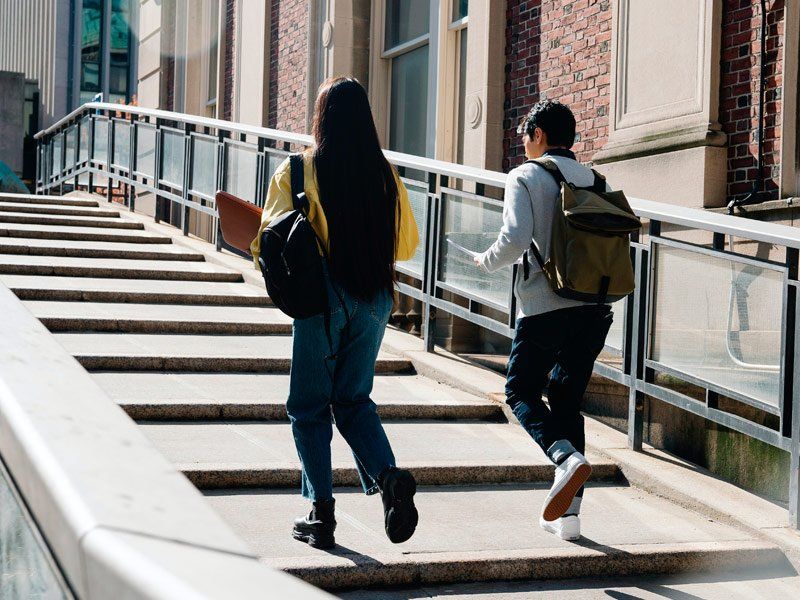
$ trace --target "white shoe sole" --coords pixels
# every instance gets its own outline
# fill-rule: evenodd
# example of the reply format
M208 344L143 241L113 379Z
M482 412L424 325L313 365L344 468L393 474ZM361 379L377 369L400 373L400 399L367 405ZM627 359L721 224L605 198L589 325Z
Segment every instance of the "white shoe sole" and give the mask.
M563 516L569 508L575 496L591 475L592 469L588 463L579 463L573 473L561 488L550 498L546 502L542 512L542 518L546 521L554 521Z
M565 541L575 541L581 538L580 533L576 535L569 535L562 531L558 531L555 526L552 525L548 522L541 522L540 525L542 529L546 531L555 535L561 539Z

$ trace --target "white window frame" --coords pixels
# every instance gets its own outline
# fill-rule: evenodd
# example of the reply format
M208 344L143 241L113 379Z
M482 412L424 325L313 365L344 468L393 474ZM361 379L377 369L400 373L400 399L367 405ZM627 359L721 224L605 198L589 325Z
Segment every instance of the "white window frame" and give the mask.
M207 116L216 117L218 109L219 90L220 52L222 37L220 33L222 24L220 0L204 0L202 7L202 33L210 41L214 35L217 41L216 55L216 73L210 73L210 63L211 55L209 43L209 51L202 61L202 96L206 110ZM212 8L215 4L217 8L217 20L214 24L211 18ZM213 98L209 97L209 87L214 80L215 94Z
M435 157L437 138L436 131L437 115L436 102L438 94L438 82L440 3L436 0L430 0L429 31L411 40L390 48L386 48L386 11L387 0L380 0L380 6L380 58L387 66L385 73L386 89L386 95L384 109L385 119L384 128L387 147L391 145L391 140L389 139L392 91L391 87L393 59L426 45L429 47L428 56L428 88L426 138L426 156Z

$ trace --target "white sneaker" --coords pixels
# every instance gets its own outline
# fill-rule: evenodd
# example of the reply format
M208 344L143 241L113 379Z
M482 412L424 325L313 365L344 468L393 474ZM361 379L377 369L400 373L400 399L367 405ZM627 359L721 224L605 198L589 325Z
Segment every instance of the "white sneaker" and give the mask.
M578 516L574 515L569 515L557 519L554 521L547 521L541 518L539 523L541 528L557 536L562 540L573 541L580 538L580 520Z
M569 508L577 492L590 476L592 469L585 457L580 452L575 452L556 468L553 485L544 503L541 516L543 520L552 522L564 515Z

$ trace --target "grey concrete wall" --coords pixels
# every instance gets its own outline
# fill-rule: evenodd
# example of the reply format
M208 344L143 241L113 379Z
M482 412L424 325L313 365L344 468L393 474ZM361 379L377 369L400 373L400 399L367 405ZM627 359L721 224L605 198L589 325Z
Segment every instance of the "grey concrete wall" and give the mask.
M0 161L4 162L12 170L19 175L22 173L23 163L24 114L24 96L25 78L24 74L5 71L0 71Z
M69 86L70 27L71 23L70 2L66 0L0 0L0 71L4 70L24 73L26 78L37 82L40 90L40 126L44 129L68 113L69 107Z

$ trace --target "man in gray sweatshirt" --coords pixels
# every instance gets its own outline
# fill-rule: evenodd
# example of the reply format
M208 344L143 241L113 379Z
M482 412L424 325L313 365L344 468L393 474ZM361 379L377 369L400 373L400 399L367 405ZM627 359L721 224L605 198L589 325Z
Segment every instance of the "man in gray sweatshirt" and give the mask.
M514 289L518 308L515 335L508 363L506 399L520 423L557 466L553 485L542 508L540 526L564 539L580 538L579 514L584 484L592 471L585 455L584 426L580 406L597 357L603 348L612 320L611 307L561 298L554 294L534 257L526 253L533 238L545 262L550 253L551 227L560 193L560 187L551 173L531 160L546 157L555 162L566 181L578 187L588 187L596 183L593 171L577 162L569 149L574 142L576 125L570 108L558 102L545 101L535 104L517 130L523 137L527 162L508 173L504 199L503 226L494 245L474 259L479 267L491 272L520 261L528 261L527 268L519 269ZM541 398L547 387L549 408Z

